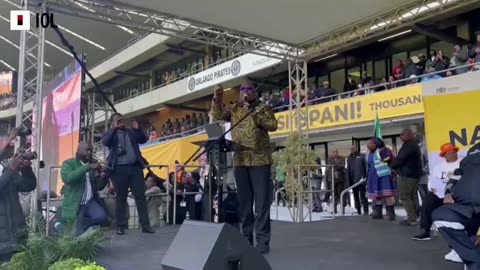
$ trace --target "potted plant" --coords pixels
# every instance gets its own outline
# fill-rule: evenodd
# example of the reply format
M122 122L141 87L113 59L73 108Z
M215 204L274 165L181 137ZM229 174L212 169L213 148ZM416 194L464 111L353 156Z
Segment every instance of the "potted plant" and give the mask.
M274 161L274 168L279 165L286 175L285 180L285 193L290 203L287 203L289 212L293 222L303 222L303 201L306 196L304 192L306 187L308 186L308 178L304 177L313 166L316 166L315 160L316 156L315 152L309 148L305 139L297 132L292 132L284 143L285 148L282 149L274 153L273 157Z

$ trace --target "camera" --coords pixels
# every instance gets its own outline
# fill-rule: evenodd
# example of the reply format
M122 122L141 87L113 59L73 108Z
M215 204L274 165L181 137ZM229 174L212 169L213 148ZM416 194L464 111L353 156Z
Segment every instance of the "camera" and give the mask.
M117 150L117 156L122 156L126 154L126 150L124 146L122 145L118 145Z
M19 127L21 128L16 128L18 129L17 136L20 137L24 137L32 135L32 130L28 128L23 128Z
M29 161L36 159L38 157L36 152L29 152L21 154L22 158L26 160L31 160Z

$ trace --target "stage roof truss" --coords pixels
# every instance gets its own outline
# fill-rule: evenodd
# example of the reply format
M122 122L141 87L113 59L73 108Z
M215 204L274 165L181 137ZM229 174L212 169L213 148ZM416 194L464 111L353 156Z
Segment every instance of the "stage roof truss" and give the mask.
M240 52L249 53L253 53L283 60L287 60L302 59L305 54L305 50L290 44L240 32L226 29L220 29L216 26L195 22L171 15L127 4L114 1L98 0L47 0L43 1L35 0L38 2L46 2L50 12L56 12L68 15L75 16L136 29L143 30L168 36L184 38L190 40L203 44L225 48Z
M475 2L480 2L477 0L424 0L420 1L413 1L401 6L383 13L349 25L340 29L335 30L312 41L307 42L302 45L306 50L309 58L320 57L330 54L336 53L341 50L352 48L368 39L379 38L387 32L392 32L406 29L415 23L432 18L442 13L447 12L470 5Z
M382 36L386 33L406 29L413 24L436 16L441 13L450 11L470 5L479 0L429 0L411 1L405 4L372 17L351 24L310 41L295 45L237 31L221 28L217 26L199 22L160 12L151 9L140 7L117 1L103 0L35 0L39 2L46 2L51 11L73 16L83 17L89 19L164 35L183 38L204 44L230 49L245 53L253 53L283 60L303 60L327 55L351 48L367 40Z

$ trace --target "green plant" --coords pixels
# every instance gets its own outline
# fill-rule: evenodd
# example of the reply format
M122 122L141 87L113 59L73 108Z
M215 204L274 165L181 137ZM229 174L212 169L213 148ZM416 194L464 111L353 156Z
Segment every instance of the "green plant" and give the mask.
M91 229L78 237L75 236L71 233L67 233L47 236L43 233L47 227L42 217L35 216L28 220L33 221L31 228L29 237L27 242L22 248L22 252L16 254L9 263L5 264L3 269L16 270L47 270L50 266L56 262L71 258L76 258L87 261L93 260L101 245L107 238L103 229Z
M105 268L96 264L87 262L83 260L76 258L71 258L61 261L59 261L55 263L48 268L48 270L105 270Z
M308 184L307 179L302 176L306 175L313 167L318 165L315 162L316 156L315 152L307 146L305 139L297 132L292 132L284 143L285 148L278 152L274 153L273 157L274 161L274 166L280 166L286 174L285 183L285 190L288 200L292 202L303 200L304 196L302 192ZM301 211L293 209L290 213L294 221L299 220Z
M91 264L78 268L74 269L76 270L107 270L104 267L96 265L97 264Z
M80 259L76 258L70 258L70 259L59 261L55 263L48 268L48 270L61 270L78 269L83 267L84 266L88 265L88 263Z

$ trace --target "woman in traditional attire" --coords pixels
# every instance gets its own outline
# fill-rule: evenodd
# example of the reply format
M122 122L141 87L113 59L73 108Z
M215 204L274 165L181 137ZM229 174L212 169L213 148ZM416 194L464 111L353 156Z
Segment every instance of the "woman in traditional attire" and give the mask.
M382 210L383 206L383 201L384 199L387 206L386 212L390 220L395 220L395 212L394 208L395 200L394 196L398 194L397 184L396 183L389 165L393 159L394 155L390 149L386 148L384 142L378 138L373 138L368 141L367 146L369 151L367 163L367 197L375 201L375 205L373 211L372 219L383 219L383 214Z

